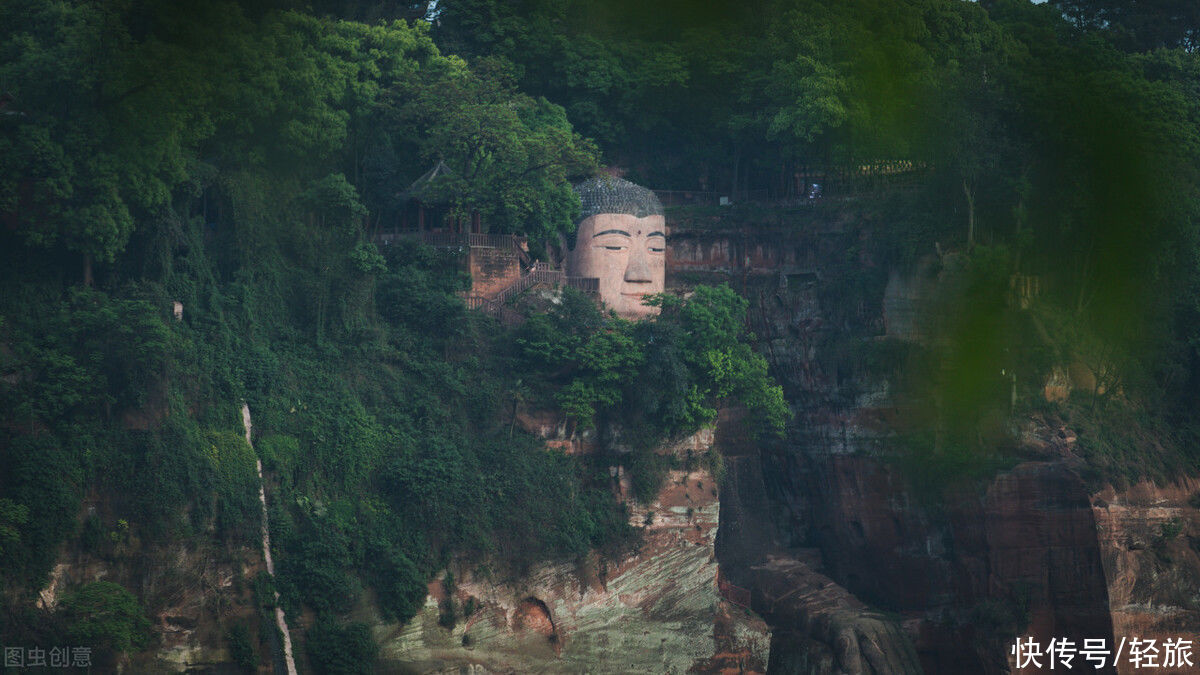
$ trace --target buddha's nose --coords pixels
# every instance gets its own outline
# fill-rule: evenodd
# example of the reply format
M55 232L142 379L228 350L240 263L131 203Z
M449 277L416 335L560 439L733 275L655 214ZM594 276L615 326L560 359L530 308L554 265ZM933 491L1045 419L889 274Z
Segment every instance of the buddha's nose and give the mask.
M636 247L631 253L624 276L624 281L634 283L650 283L653 281L650 267L648 263L647 256L644 250L637 250L641 247Z

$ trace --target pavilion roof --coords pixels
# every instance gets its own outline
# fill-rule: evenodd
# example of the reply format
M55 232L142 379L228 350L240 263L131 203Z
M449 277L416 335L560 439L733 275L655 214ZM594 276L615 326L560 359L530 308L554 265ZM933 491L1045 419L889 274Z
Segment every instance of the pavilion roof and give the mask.
M437 203L447 201L450 196L470 196L460 186L456 185L459 177L440 159L434 167L418 178L405 190L397 195L402 201L412 199L425 203Z

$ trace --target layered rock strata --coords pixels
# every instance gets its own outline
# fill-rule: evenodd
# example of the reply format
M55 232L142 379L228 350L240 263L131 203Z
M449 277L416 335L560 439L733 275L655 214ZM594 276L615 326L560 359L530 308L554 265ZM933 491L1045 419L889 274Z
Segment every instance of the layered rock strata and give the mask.
M714 547L720 509L718 485L709 469L673 470L653 502L642 506L629 501L631 524L644 528L642 544L636 554L609 563L593 557L580 564L542 566L515 580L501 581L485 578L471 568L455 570L456 584L451 598L435 583L421 613L402 627L378 624L375 630L383 662L398 672L458 672L462 669L486 673L569 672L609 673L764 672L769 658L770 635L765 623L746 608L724 599L717 586L718 568ZM711 432L662 450L666 452L702 454L712 443ZM440 622L447 600L471 614L451 627ZM621 498L629 494L629 477L621 473L613 485Z

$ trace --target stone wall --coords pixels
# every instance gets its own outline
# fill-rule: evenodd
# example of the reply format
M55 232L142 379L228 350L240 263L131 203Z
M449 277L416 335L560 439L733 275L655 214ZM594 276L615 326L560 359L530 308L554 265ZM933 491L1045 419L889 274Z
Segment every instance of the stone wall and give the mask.
M918 305L921 298L930 296L927 288L922 285L920 275L902 273L898 270L892 270L889 275L883 301L883 316L886 335L891 338L917 341L920 337L920 328L918 318Z
M1159 486L1144 482L1119 490L1109 486L1090 497L1108 590L1114 633L1116 637L1155 639L1160 647L1169 638L1195 639L1200 630L1200 513L1199 508L1200 480L1182 479L1175 483ZM1117 669L1122 674L1147 672L1126 662ZM1193 651L1192 662L1200 664Z
M756 231L750 232L711 230L692 230L675 228L672 232L668 248L667 265L668 274L693 271L710 272L724 272L743 271L754 274L771 273L795 274L813 272L817 266L817 234L813 233L782 236L778 233Z
M490 297L517 281L521 275L520 265L518 255L514 249L506 247L486 247L470 246L468 265L472 280L471 294Z

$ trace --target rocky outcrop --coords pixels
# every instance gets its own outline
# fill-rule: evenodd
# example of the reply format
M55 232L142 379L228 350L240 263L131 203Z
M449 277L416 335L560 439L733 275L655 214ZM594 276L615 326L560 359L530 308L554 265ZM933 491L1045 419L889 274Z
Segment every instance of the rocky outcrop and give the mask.
M145 541L124 520L117 518L119 495L95 489L87 495L78 516L80 534L64 544L46 586L39 592L36 604L40 610L53 610L65 594L84 584L99 581L115 582L136 595L150 622L150 648L132 655L118 655L116 664L103 664L136 673L224 672L233 662L228 637L230 627L238 623L251 634L258 634L260 619L250 581L264 568L262 550L203 536ZM167 414L164 387L151 390L147 404L122 416L127 429L155 428ZM268 647L251 645L259 661L270 662ZM249 408L242 407L247 443L250 439Z
M1142 482L1121 490L1108 486L1092 496L1091 500L1109 596L1114 635L1129 638L1154 639L1159 646L1169 639L1193 639L1200 631L1200 514L1200 481L1190 479L1163 486ZM1128 663L1122 663L1117 672L1124 673L1144 672ZM1193 655L1192 662L1200 665L1200 659Z
M274 580L275 568L271 551L269 514L263 477L263 467L261 459L256 458L256 471L259 487L258 494L261 507L261 537L263 558L267 574ZM283 608L279 604L280 596L277 590L273 594L275 623L282 640L282 654L287 675L296 675L297 671L293 650L291 635ZM252 447L252 423L249 405L243 401L241 411L246 443Z
M642 506L630 501L630 523L645 529L639 551L620 560L606 561L594 556L579 564L543 565L516 579L495 580L472 568L452 569L456 583L451 594L435 583L422 611L404 626L375 623L383 664L419 672L545 672L633 673L764 672L769 656L770 635L765 623L747 609L722 598L717 586L718 568L714 547L720 509L718 485L709 469L672 470L654 502ZM704 433L661 451L698 455L714 442L712 433ZM464 618L451 625L445 620L448 600ZM622 475L616 488L621 496L629 493L628 476Z
M1040 420L1031 421L1024 454L1031 458L982 484L970 482L933 494L914 485L891 439L909 413L894 406L886 373L865 371L859 358L842 353L883 338L882 305L825 308L836 294L827 287L827 275L819 274L799 284L784 278L760 280L750 292L755 333L797 414L787 442L757 447L750 443L726 460L729 473L722 492L722 520L718 546L723 575L750 591L754 607L773 626L772 669L781 672L1011 672L1009 648L1017 634L1046 643L1052 638L1114 638L1108 591L1114 559L1097 538L1098 516L1065 437Z
M236 621L256 623L252 596L242 581L256 574L254 550L246 549L232 551L210 546L171 545L148 547L131 540L122 543L113 554L101 557L74 549L66 550L52 571L49 583L39 594L38 606L47 609L55 606L64 592L78 585L95 581L110 581L131 589L143 599L154 636L152 649L122 659L117 665L130 671L162 673L202 671L228 664L232 661L225 636L227 625Z
M726 477L722 485L722 508L717 549L723 573L732 583L746 589L752 608L767 620L773 630L770 671L792 673L920 673L921 669L913 639L897 616L870 607L841 584L825 574L822 549L808 546L813 542L802 533L812 516L786 513L768 494L765 478L769 473L795 501L813 493L796 474L765 471L759 448L744 441L726 444L729 452L725 459Z
M777 643L786 643L786 648L776 651L771 663L772 671L795 673L853 673L892 674L921 672L918 657L910 637L894 617L870 608L829 578L815 571L810 563L799 559L770 556L768 560L750 568L753 606L774 628Z
M491 297L517 281L521 275L519 252L514 246L508 247L469 246L467 263L472 283L470 291L472 295Z

